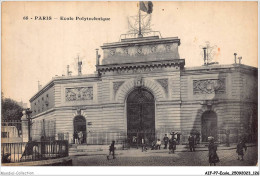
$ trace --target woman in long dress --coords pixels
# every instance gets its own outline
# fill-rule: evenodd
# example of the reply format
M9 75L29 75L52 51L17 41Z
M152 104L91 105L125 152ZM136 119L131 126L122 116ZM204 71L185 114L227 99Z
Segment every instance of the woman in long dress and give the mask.
M208 148L209 152L208 157L209 155L209 163L211 167L214 163L214 167L215 166L217 165L215 164L219 162L219 158L216 151L217 151L217 146L214 142L214 138L212 137L213 138L209 138L209 144Z

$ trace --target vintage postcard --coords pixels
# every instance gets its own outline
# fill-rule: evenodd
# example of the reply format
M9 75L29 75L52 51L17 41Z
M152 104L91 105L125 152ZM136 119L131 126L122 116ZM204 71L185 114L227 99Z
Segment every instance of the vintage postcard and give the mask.
M36 170L34 166L71 166L58 168L64 175L71 173L78 174L73 166L87 166L79 168L83 172L91 166L169 166L164 169L151 168L146 174L166 174L175 167L177 173L188 174L191 170L198 174L209 175L216 174L245 175L259 175L258 160L258 2L233 1L229 2L177 2L140 1L124 2L15 2L7 1L2 3L1 19L2 29L1 76L2 90L1 139L1 156L2 174L37 175L52 172L44 169ZM30 166L31 170L23 168L18 173L6 166ZM194 167L189 170L179 166L204 166L202 171ZM102 174L99 168L92 168L92 172ZM222 168L213 166L239 166ZM131 167L127 173L132 174L137 171L131 172ZM241 166L252 166L247 168Z

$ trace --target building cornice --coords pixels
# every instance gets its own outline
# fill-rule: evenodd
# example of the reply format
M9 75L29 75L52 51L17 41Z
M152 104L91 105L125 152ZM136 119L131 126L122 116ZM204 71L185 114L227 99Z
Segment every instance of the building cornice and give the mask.
M130 70L134 69L147 68L154 68L171 67L176 67L176 66L181 69L183 69L185 64L185 60L183 59L171 59L171 60L153 61L145 62L129 63L115 64L101 65L97 66L98 72L101 74L106 72L115 71ZM149 70L148 71L149 73Z
M181 75L191 75L189 74L195 75L193 74L200 75L205 74L222 73L240 72L249 73L257 73L258 68L241 64L231 64L229 65L213 65L207 66L189 67L185 67L182 71Z
M180 44L180 39L177 38L179 37L162 38L158 38L144 37L140 39L138 38L137 38L130 40L121 40L121 42L105 43L101 47L102 49L106 49L122 47L136 46L151 45L159 44L174 43L178 43L179 46Z

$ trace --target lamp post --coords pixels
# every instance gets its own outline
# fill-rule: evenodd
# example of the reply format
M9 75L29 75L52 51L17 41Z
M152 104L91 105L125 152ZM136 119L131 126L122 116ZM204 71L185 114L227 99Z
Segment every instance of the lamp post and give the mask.
M28 121L28 139L30 143L31 139L31 134L30 132L31 130L30 131L32 123L31 120L31 116L32 110L31 112L30 108L28 108L24 111L26 112L26 117Z

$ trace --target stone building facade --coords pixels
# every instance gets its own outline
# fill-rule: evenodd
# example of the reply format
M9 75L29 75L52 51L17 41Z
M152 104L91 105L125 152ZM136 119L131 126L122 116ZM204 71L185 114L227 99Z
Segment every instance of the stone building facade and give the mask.
M240 64L226 65L208 65L189 68L185 68L185 59L180 58L178 50L181 41L177 37L167 38L161 38L157 36L125 39L115 43L107 43L102 46L103 58L101 65L97 55L97 71L92 75L67 76L55 77L30 99L33 120L32 133L33 140L39 140L42 136L59 139L66 139L73 144L73 134L75 130L83 132L83 143L90 144L107 144L114 140L118 143L127 141L131 143L132 136L144 137L149 143L158 138L162 139L165 134L169 134L174 131L181 133L181 142L187 142L188 135L192 132L200 133L200 142L206 142L209 135L214 136L218 142L224 142L228 132L231 142L236 142L240 136L246 136L249 141L257 141L257 89L257 68Z

